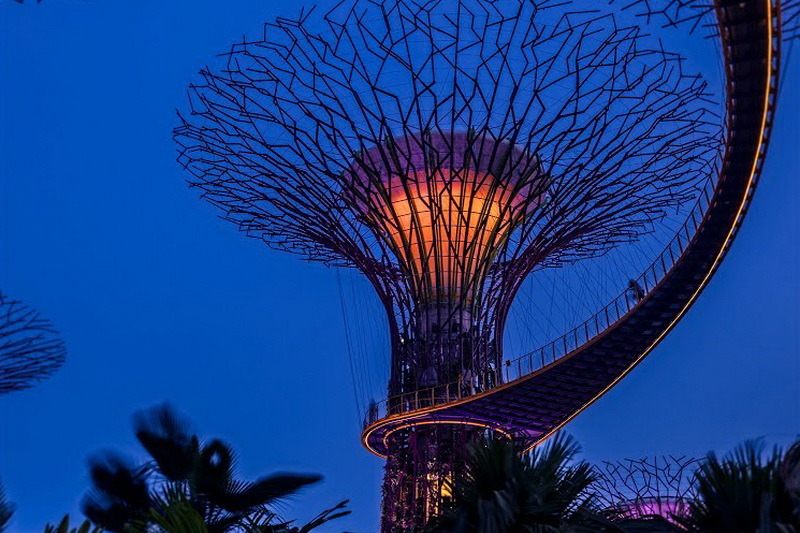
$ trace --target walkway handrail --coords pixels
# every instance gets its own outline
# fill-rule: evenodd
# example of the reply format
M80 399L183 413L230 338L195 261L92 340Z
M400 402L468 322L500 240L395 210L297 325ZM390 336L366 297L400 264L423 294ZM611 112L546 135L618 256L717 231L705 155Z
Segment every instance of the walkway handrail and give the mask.
M630 286L601 310L573 329L540 348L514 359L505 361L500 368L490 370L470 379L461 379L449 383L392 396L379 402L370 404L364 420L365 428L385 417L461 400L479 393L487 392L501 385L524 377L554 363L590 342L632 311L641 300L650 295L676 263L696 234L717 185L716 180L708 179L703 188L697 202L684 223L665 249L637 279L633 280Z
M473 423L492 430L497 422L530 448L548 438L607 392L657 346L688 311L717 270L741 226L762 171L770 137L779 84L781 31L781 0L717 0L716 5L726 69L726 144L717 179L707 182L695 207L673 240L647 270L622 295L580 326L544 347L506 363L504 367L470 382L461 382L390 397L388 403L372 404L361 439L368 450L384 458L388 453L388 439L394 431L417 425L440 422ZM580 376L585 364L598 363L599 380L591 381Z

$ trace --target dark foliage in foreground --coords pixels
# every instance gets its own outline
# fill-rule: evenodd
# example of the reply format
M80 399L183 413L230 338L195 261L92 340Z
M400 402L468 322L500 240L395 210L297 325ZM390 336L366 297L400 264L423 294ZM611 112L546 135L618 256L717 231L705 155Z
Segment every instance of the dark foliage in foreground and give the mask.
M784 456L778 447L766 454L762 442L749 441L738 447L733 453L721 458L712 452L696 473L698 498L690 504L689 516L678 521L691 533L800 533L800 442L796 443Z
M111 532L150 531L156 530L219 533L231 531L272 532L293 530L293 525L279 520L269 506L309 485L320 482L321 476L283 473L260 478L255 481L247 481L236 478L234 454L229 444L217 439L204 441L190 431L188 422L166 404L135 414L134 427L137 439L151 457L151 461L141 465L135 465L113 452L102 453L90 459L90 473L93 486L83 500L83 511L92 522ZM325 522L347 514L344 502L323 513L312 523L294 530L302 533Z
M685 515L657 516L632 515L626 508L602 508L596 489L596 471L585 461L575 461L579 446L570 437L556 437L552 442L526 455L521 455L508 443L493 441L475 444L466 470L447 484L453 499L445 502L441 514L425 529L425 533L650 533L686 532L691 533L800 533L800 440L784 453L778 447L767 453L758 441L746 442L730 454L721 458L711 452L694 473L694 496L686 501Z
M431 523L425 533L523 533L666 532L678 531L662 518L615 520L601 511L595 502L591 489L596 477L592 466L584 461L574 461L581 448L571 437L558 436L544 446L524 455L519 455L512 445L501 441L489 441L474 446L465 472L448 483L453 500L446 503L442 514Z
M2 484L0 482L0 532L5 531L14 513L14 507L8 500L6 496L5 491Z
M82 524L76 527L70 527L70 518L68 514L63 517L60 523L56 526L49 524L44 528L44 533L102 533L103 530L98 526L93 526L89 520L85 520Z

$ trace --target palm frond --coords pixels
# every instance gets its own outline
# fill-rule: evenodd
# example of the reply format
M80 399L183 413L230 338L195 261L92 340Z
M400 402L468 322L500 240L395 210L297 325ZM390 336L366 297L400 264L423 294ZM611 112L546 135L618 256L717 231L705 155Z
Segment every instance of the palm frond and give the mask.
M786 525L781 533L800 533L800 439L789 448L785 454L780 467L780 477L786 491L786 495L788 500L787 504L791 507L791 517L792 525Z
M151 533L153 530L151 526L157 526L159 533L209 533L204 517L195 509L188 495L177 486L173 485L163 490L161 494L154 498L153 505L142 519L130 525L127 533Z
M90 460L91 488L82 502L83 511L93 522L112 532L149 533L156 531L183 533L228 533L241 530L287 532L300 530L287 522L281 522L268 506L274 506L282 499L321 479L318 475L277 474L252 481L237 480L235 476L235 455L231 446L220 439L204 441L191 432L189 421L166 403L137 413L133 418L134 430L139 441L153 459L137 468L114 453L100 453ZM310 530L321 524L349 513L338 506L322 513L303 528Z
M339 518L349 515L352 511L345 509L350 500L343 500L333 507L324 511L318 515L308 523L298 529L298 533L307 533L326 523Z
M76 527L70 527L70 520L69 513L62 518L60 523L56 526L49 524L45 525L44 533L102 533L103 529L98 526L93 526L89 520L86 520Z
M352 511L345 509L349 500L345 500L322 512L309 522L301 526L294 526L292 522L284 522L279 520L277 515L266 508L262 508L259 512L250 515L246 521L243 529L243 533L307 533L333 520L349 515Z
M82 501L82 511L92 522L111 532L124 532L127 524L140 519L147 513L151 503L146 477L143 469L134 467L119 455L109 452L105 452L92 457L89 462L92 487Z
M226 495L233 480L234 454L230 446L218 439L214 439L207 445L202 447L192 475L192 485L193 489L208 496L213 502L217 497Z
M493 440L476 443L471 450L467 468L446 484L454 498L441 516L432 521L429 531L476 533L505 533L510 531L533 532L561 531L568 527L577 532L588 527L610 526L611 522L596 513L588 491L595 478L594 471L587 462L575 460L581 449L572 437L560 435L526 455L520 455L511 443Z
M226 492L214 495L213 500L216 505L230 512L239 512L270 504L277 500L294 494L306 486L319 482L322 478L317 475L310 475L288 474L283 473L264 477L254 482L231 482Z
M757 533L777 532L776 523L791 523L792 505L779 473L782 453L777 447L767 453L761 440L745 442L735 449L733 453L721 458L711 452L696 473L697 499L689 504L689 517L677 519L680 524L690 531L706 533L752 532Z
M8 500L2 483L0 483L0 532L4 532L13 517L14 511L14 506Z
M199 443L196 437L191 433L189 421L168 404L163 404L146 410L137 412L133 418L134 429L137 439L154 460L160 473L170 481L181 481L187 479L196 460L199 450Z

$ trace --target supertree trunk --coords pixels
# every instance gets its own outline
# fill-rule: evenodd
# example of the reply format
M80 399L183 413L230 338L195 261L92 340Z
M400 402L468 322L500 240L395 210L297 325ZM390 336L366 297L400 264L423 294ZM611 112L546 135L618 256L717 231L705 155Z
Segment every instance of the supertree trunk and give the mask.
M386 533L398 533L418 530L440 511L449 496L447 481L458 471L466 467L470 442L486 437L481 428L460 424L434 424L398 431L389 438L389 454L384 472L381 532Z

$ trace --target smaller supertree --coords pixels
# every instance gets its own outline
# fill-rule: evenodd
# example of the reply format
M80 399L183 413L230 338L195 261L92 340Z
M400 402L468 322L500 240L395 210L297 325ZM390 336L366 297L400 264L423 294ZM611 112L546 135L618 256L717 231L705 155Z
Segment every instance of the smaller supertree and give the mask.
M50 321L42 317L38 312L19 301L9 298L0 291L0 394L21 390L30 387L54 373L65 361L66 348Z
M671 521L677 518L685 517L689 510L689 503L695 498L695 489L693 483L694 473L700 463L699 459L682 456L663 456L634 460L630 459L617 462L604 462L596 468L598 476L594 488L599 504L623 518L641 518L659 516Z

